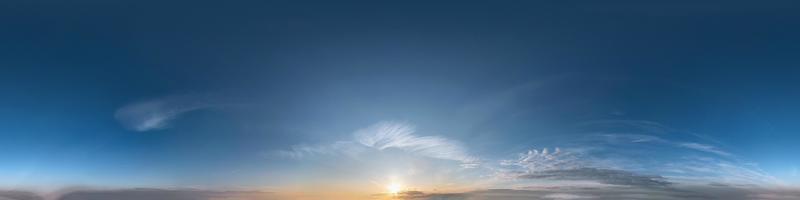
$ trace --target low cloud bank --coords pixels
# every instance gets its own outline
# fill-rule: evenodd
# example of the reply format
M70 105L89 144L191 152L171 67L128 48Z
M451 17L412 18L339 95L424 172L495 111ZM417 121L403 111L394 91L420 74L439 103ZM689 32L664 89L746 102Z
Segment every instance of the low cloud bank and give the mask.
M203 190L181 189L122 189L118 190L79 190L68 192L50 199L41 196L33 192L21 191L0 191L0 200L94 200L223 200L267 200L278 199L268 192L254 191L223 191Z
M612 185L622 185L648 187L661 187L671 185L664 177L658 176L654 176L642 175L631 172L621 170L586 168L579 168L577 169L557 170L543 171L520 176L520 178L533 179L571 180L589 180Z
M767 200L781 200L800 199L800 190L754 188L724 187L707 185L709 186L688 186L666 187L603 187L599 188L583 187L568 187L522 190L502 189L477 191L462 193L436 194L419 194L404 196L400 199L429 200L532 200L551 200L574 199L610 200L625 199L658 200L704 200L708 199L741 200L750 200L754 199Z

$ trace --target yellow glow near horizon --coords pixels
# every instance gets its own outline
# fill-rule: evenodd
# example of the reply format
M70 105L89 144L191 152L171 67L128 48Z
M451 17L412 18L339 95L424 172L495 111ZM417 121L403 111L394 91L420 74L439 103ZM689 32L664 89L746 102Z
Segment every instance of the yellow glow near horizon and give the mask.
M393 182L388 185L387 184L387 189L389 194L396 195L402 191L402 187L399 183Z

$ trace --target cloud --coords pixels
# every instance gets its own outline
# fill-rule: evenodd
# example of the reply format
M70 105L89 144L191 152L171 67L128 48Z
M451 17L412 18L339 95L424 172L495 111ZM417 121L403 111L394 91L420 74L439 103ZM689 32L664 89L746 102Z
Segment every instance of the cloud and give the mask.
M692 149L705 152L717 154L723 156L731 156L733 155L729 153L721 150L716 147L710 145L695 143L687 142L685 143L680 143L678 144L679 146Z
M431 200L438 199L461 200L544 200L577 199L611 200L624 199L657 200L704 200L711 199L744 200L758 199L767 200L777 200L800 199L800 191L791 189L785 190L753 188L721 187L707 186L682 186L678 188L664 187L568 187L533 189L528 190L502 189L481 190L461 193L431 194L426 194L406 197L402 196L398 199Z
M25 191L14 191L8 190L4 191L0 191L0 200L42 200L46 199L55 200L106 200L110 199L119 200L140 200L144 199L151 200L219 200L223 199L228 200L240 200L261 199L265 200L278 199L276 195L272 193L259 191L225 191L192 189L163 189L142 188L138 189L99 190L84 189L74 190L47 198L43 197L37 193Z
M115 112L114 117L125 127L131 130L142 132L147 131L164 129L169 127L169 123L184 113L196 110L208 108L219 104L214 103L207 97L192 95L183 95L179 96L170 96L131 103L120 108Z
M420 136L412 125L400 122L385 121L353 132L353 140L341 141L323 145L294 145L291 149L277 152L282 156L298 159L314 155L344 155L356 158L373 159L392 149L405 152L409 155L461 162L464 167L478 169L469 171L469 179L476 181L485 181L495 186L513 186L518 189L539 185L575 186L582 184L588 187L636 187L640 188L655 187L672 187L678 184L702 184L719 183L731 185L773 186L780 181L761 170L755 165L741 161L734 155L717 147L705 144L703 140L693 140L676 132L664 131L672 129L654 122L640 121L602 121L604 125L617 124L613 130L600 131L589 131L590 134L571 140L567 143L557 143L560 147L552 148L532 149L518 154L510 159L490 159L474 157L459 142L439 136ZM543 199L552 199L558 196L537 196ZM619 198L636 198L637 193ZM656 131L657 136L650 132L654 128L663 131ZM626 130L618 134L615 130ZM628 124L635 127L631 129L627 128ZM584 198L584 194L576 194Z
M15 190L0 190L0 200L41 200L45 199L41 197L35 193L31 192Z
M347 141L340 141L332 144L326 145L294 145L288 150L280 150L273 153L277 155L294 159L302 159L310 156L321 155L344 155L354 157L366 150L364 147L356 143Z
M499 167L492 169L496 178L511 180L522 178L548 180L592 180L607 184L623 185L628 184L662 185L667 182L698 183L718 183L763 185L767 186L781 184L779 180L759 169L757 165L740 161L734 155L713 146L695 142L682 142L644 134L618 134L600 133L572 141L572 147L551 149L531 150L517 155L516 159L502 160L498 161ZM632 172L646 172L657 176L640 176ZM622 179L608 179L615 177L626 177Z
M676 131L660 123L651 121L643 120L622 120L618 119L616 120L597 120L589 121L577 124L579 127L587 129L601 129L604 131L629 132L641 132L651 134L665 134Z
M272 154L295 159L300 159L311 156L318 155L344 155L352 157L357 157L368 150L380 152L389 149L397 149L414 155L445 160L460 161L463 168L475 168L480 160L468 154L466 148L456 141L438 136L419 136L414 134L416 131L412 125L405 123L384 121L377 123L371 126L355 131L353 141L338 141L331 144L311 145L294 145L288 150L281 150L273 152Z
M644 143L648 142L663 143L667 143L669 142L656 136L636 134L600 134L599 136L605 138L606 142L613 143Z
M463 163L473 163L478 160L467 154L465 148L457 142L443 137L435 136L420 136L414 135L415 131L414 127L406 123L390 122L381 122L371 126L357 131L354 135L357 142L363 145L380 150L394 148L415 154L428 157L449 160L459 161Z
M589 197L585 196L579 195L574 194L564 193L557 193L553 194L545 195L542 197L549 199L585 199Z
M581 160L587 167L617 169L631 171L642 171L663 176L674 182L710 183L715 182L738 184L773 185L780 185L781 181L761 170L757 165L743 161L736 155L718 147L707 144L714 141L695 133L680 131L655 122L635 120L600 120L582 124L582 131L593 134L571 142L578 148L586 149L580 155Z
M521 175L520 178L533 179L567 180L587 180L596 181L607 184L645 187L664 186L671 184L664 177L658 176L641 175L628 171L607 169L587 168L578 168L576 169L552 170L542 171Z
M620 142L643 143L659 143L677 146L680 147L710 153L716 154L721 156L732 157L733 154L722 150L717 147L711 145L692 142L682 142L672 141L655 136L650 135L632 134L601 134L598 136L604 137L607 142L611 142L616 143Z
M504 160L500 162L501 166L505 167L498 175L503 178L540 180L577 181L594 181L605 184L618 185L641 186L665 186L671 184L664 177L658 176L640 175L636 173L619 169L608 169L589 167L590 166L601 166L602 164L594 158L590 156L568 151L562 151L559 147L551 152L546 147L540 151L534 149L521 154L514 160Z
M709 182L731 184L740 185L745 184L769 186L773 186L778 185L781 181L767 174L756 167L728 160L708 157L696 156L686 156L686 157L674 160L670 163L657 170L669 174L669 178L677 181L698 183L703 182Z
M540 151L533 149L523 153L519 154L517 159L513 160L503 160L499 163L503 166L514 166L523 168L527 174L541 171L571 169L582 167L582 162L578 159L578 155L574 153L563 151L559 148L555 148L553 152L550 152L546 147Z
M76 191L62 195L58 200L104 200L108 199L123 200L139 200L143 199L154 200L218 200L222 199L229 200L267 199L278 199L269 193L256 191L223 191L201 190L182 190L160 189L126 189L124 190L100 190L96 191L90 190L80 191Z

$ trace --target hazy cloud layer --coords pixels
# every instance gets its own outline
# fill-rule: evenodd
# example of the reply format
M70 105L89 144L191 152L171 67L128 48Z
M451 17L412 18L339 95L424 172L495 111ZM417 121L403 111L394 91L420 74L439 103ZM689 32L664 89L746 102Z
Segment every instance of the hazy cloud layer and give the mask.
M466 150L462 145L455 141L439 136L419 136L415 135L415 127L409 124L396 122L381 122L367 128L359 130L354 134L356 139L360 144L380 150L394 148L419 155L434 158L459 161L465 163L471 163L476 160L467 154Z
M520 176L520 178L533 179L571 180L589 180L596 181L607 184L616 185L639 186L643 187L662 186L666 186L670 184L664 177L658 176L652 176L642 175L631 172L619 170L588 168L579 168L577 169L553 170L534 172L536 173L531 173Z
M594 125L589 126L583 124L585 131L593 133L576 141L577 147L583 149L579 153L585 165L597 168L619 169L630 171L642 171L663 176L674 181L709 183L716 182L743 184L772 185L779 185L780 181L764 172L755 164L744 161L734 154L719 147L708 143L717 143L695 133L682 132L655 122L623 120L601 120L602 127L591 127L598 125L598 122L588 123ZM611 130L607 127L617 127Z
M695 143L689 142L685 142L687 143L681 143L677 145L684 147L700 151L717 154L723 156L733 156L729 153L721 150L716 147L710 145L704 144Z
M576 199L608 200L629 199L654 200L706 200L710 199L727 200L750 200L754 199L765 200L779 200L800 199L800 191L796 190L744 189L746 188L705 186L688 186L679 188L661 187L651 187L647 188L639 187L611 187L597 188L567 187L525 190L502 189L477 191L462 193L438 194L417 194L405 196L401 196L401 199L430 200L549 200Z
M357 143L349 141L339 141L332 144L324 145L294 145L288 150L280 150L275 152L277 155L294 159L300 159L311 156L318 155L343 155L353 157L357 156L367 150L366 148Z
M560 147L533 149L514 155L509 159L496 159L476 157L469 154L467 148L458 142L439 136L418 136L413 125L397 122L381 122L354 132L352 141L341 141L323 145L294 145L291 149L276 152L281 156L299 159L311 156L347 156L369 161L371 153L380 153L390 149L395 149L415 156L457 161L470 168L477 169L467 172L448 171L452 177L477 174L475 181L491 181L504 187L531 189L536 189L537 185L597 187L597 191L582 190L572 193L557 193L538 191L531 199L638 199L644 197L655 199L704 199L725 194L718 193L702 196L705 190L687 193L677 192L678 188L688 185L704 185L715 184L743 186L747 189L769 188L780 184L778 180L760 170L756 165L739 160L736 155L697 138L689 138L664 125L648 121L612 120L580 125L588 132L581 137L571 139L570 143L553 143L564 145ZM438 196L445 199L467 197L474 199L483 193ZM600 125L602 131L593 131L590 127ZM773 197L783 197L770 193L756 193ZM418 199L427 195L415 193ZM618 187L629 188L624 190L614 189ZM708 186L716 191L720 188ZM738 189L734 191L751 191Z
M115 112L114 117L125 127L131 130L138 131L147 131L163 129L169 127L170 122L186 112L213 107L219 105L219 102L216 102L207 96L191 95L180 95L176 96L170 96L131 103L120 108Z
M675 184L691 183L696 184L709 184L714 183L774 186L780 184L777 179L761 171L756 165L738 160L736 156L716 146L710 145L699 139L671 138L676 134L670 127L648 121L612 120L580 125L584 127L602 125L601 131L585 130L591 132L579 138L575 138L569 143L553 143L567 145L563 147L533 149L517 154L513 159L495 159L475 157L467 154L468 150L458 142L438 136L419 136L411 124L396 122L381 122L355 132L353 141L341 141L323 145L294 145L291 149L276 152L281 156L298 159L314 155L326 156L343 155L363 159L368 152L378 153L390 149L396 149L416 156L458 161L469 168L477 168L478 177L495 180L499 183L508 183L523 188L526 184L535 185L553 181L581 182L591 185L603 185L637 187L665 187ZM580 196L553 195L562 198Z
M354 157L359 155L367 150L380 151L391 149L397 149L414 155L438 159L457 161L461 162L462 166L470 168L476 166L478 160L468 154L466 148L456 141L439 136L419 136L415 134L416 130L413 126L407 123L385 121L373 125L355 132L353 141L338 141L331 144L313 145L294 145L288 150L282 150L276 151L276 154L281 156L298 159L314 155L345 155Z
M0 191L0 200L92 200L224 200L264 200L279 199L272 193L256 191L221 191L207 190L185 189L121 189L119 190L75 190L56 196L45 198L33 192L21 191Z
M559 148L555 148L553 152L550 152L546 147L540 151L535 149L530 150L525 153L519 154L517 159L513 160L503 160L499 163L503 166L519 167L525 170L525 173L532 173L541 171L573 169L583 166L581 158L580 160L577 154L569 152L563 151Z
M513 159L500 160L497 165L490 168L494 177L519 187L533 186L543 184L556 184L547 181L567 181L561 185L575 184L569 181L633 187L665 187L675 184L713 184L720 183L750 187L772 187L780 185L780 181L764 172L755 164L742 161L735 155L690 134L680 133L666 126L651 121L605 120L578 125L588 133L567 143L552 143L566 146L551 148L533 149L519 154ZM557 195L564 198L570 196ZM571 196L577 198L581 196Z
M31 192L15 190L0 190L0 200L43 200L45 199L35 193Z

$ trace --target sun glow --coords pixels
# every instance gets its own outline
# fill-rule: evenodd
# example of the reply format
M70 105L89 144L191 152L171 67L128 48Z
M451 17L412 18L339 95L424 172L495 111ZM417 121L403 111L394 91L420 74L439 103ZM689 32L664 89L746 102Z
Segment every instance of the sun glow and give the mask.
M402 187L399 183L393 182L393 183L388 184L386 188L389 194L394 195L396 195L402 191Z

